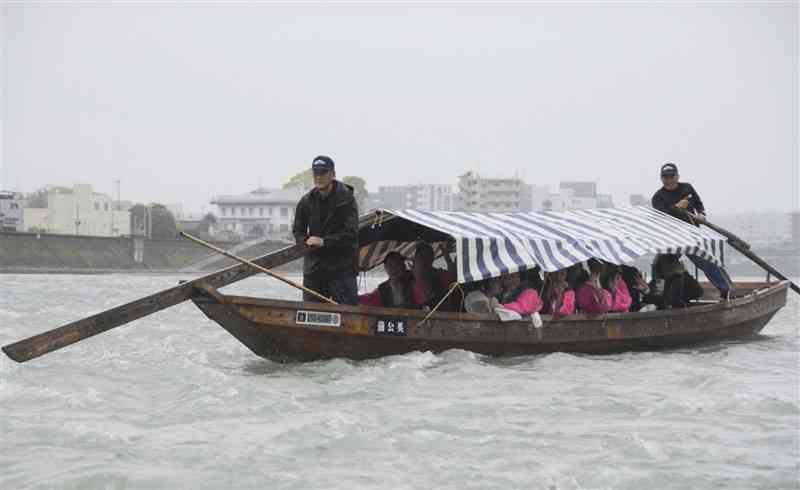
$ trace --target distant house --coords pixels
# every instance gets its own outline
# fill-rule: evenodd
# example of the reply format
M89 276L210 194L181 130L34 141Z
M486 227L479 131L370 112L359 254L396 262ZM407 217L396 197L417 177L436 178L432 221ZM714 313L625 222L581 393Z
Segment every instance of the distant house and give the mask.
M25 230L35 229L52 233L99 236L117 236L130 234L130 221L129 202L117 201L113 200L106 194L94 192L92 186L87 184L78 184L70 188L50 186L47 195L47 208L33 208L24 210L24 222Z
M235 195L223 195L212 198L211 203L218 207L217 218L218 222L216 228L218 234L228 238L252 238L264 236L286 237L290 235L296 206L305 191L298 189L277 189L259 188L245 194Z
M24 231L23 226L23 212L20 203L20 196L14 192L6 191L0 191L0 231Z

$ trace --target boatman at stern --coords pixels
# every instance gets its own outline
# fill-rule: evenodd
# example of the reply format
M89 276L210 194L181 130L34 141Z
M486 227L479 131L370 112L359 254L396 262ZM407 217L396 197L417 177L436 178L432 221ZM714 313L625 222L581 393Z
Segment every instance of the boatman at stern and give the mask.
M336 180L334 161L329 156L317 156L312 163L314 188L302 197L297 205L293 225L293 234L298 244L303 244L311 249L304 257L304 286L334 300L338 303L354 305L358 304L357 286L358 212L353 187ZM320 301L314 296L304 291L303 301Z
M679 182L679 176L677 166L673 163L666 163L661 168L660 172L662 187L652 196L652 207L658 210L672 215L685 221L691 220L695 223L703 223L705 219L705 208L699 195L691 184L684 182ZM701 257L687 254L688 258L700 269L704 272L709 281L719 290L721 298L729 298L731 284L727 273L711 261Z

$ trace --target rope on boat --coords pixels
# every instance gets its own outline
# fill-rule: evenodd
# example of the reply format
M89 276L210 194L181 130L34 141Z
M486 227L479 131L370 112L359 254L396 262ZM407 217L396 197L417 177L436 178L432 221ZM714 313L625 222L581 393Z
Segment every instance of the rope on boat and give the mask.
M448 291L435 306L434 308L430 310L426 316L420 323L420 325L424 324L438 309L444 302L453 292L455 289L459 289L462 296L462 304L465 297L463 289L458 282L453 282L450 286Z

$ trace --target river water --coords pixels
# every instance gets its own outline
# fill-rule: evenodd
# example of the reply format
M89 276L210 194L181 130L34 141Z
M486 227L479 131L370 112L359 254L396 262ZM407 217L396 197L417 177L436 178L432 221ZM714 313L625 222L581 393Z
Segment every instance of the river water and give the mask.
M24 364L18 364L0 354L0 488L297 488L542 488L549 489L616 488L625 489L800 488L800 392L798 346L800 304L791 292L790 301L758 337L668 351L600 356L557 354L495 359L463 351L423 352L359 362L342 360L282 365L258 358L188 302ZM188 275L1 275L0 280L0 344L5 344L176 284ZM225 288L225 292L291 298L299 295L273 279L258 276Z

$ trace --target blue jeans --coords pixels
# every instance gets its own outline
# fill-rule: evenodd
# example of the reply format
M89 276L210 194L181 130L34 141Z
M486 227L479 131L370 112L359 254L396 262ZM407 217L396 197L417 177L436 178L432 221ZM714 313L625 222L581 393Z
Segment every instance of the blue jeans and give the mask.
M687 258L701 270L702 270L710 282L722 293L727 293L732 287L728 274L718 266L709 260L696 255L687 255Z

